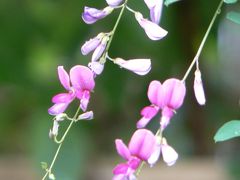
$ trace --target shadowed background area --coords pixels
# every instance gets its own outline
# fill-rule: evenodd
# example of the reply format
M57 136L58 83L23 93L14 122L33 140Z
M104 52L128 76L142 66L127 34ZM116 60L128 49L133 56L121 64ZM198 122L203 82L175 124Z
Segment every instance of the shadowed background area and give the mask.
M82 44L87 40L95 36L100 32L107 32L112 29L120 10L115 10L112 14L92 25L86 25L81 18L81 14L85 5L101 9L106 6L105 1L83 0L0 0L0 7L0 175L0 179L9 179L13 180L22 179L40 179L44 172L39 163L43 161L50 162L57 147L48 136L49 130L52 126L52 118L46 111L51 105L51 97L57 93L65 91L57 78L57 65L63 65L67 71L73 66L77 64L87 65L92 56L82 56L80 50ZM90 102L89 109L94 111L95 119L91 121L79 122L74 126L66 139L53 171L59 180L89 180L110 179L112 175L112 169L115 165L123 160L117 156L114 143L115 138L122 138L127 144L136 127L136 123L140 116L141 108L150 104L146 95L149 82L155 79L163 82L166 78L175 77L181 79L193 58L202 39L217 6L218 0L196 2L187 0L183 0L168 7L164 7L161 26L168 31L168 35L162 40L158 41L149 40L130 12L125 12L114 37L109 54L113 57L121 57L125 59L142 58L152 58L152 71L144 77L138 76L107 61L103 74L96 79L96 86ZM240 84L239 80L240 58L239 46L240 42L240 26L231 22L225 18L226 12L233 10L240 11L240 3L233 5L225 5L212 30L200 58L200 64L207 100L206 106L200 107L196 102L193 92L193 70L186 82L187 88L187 93L184 104L175 115L165 133L169 143L179 152L179 159L175 167L169 168L160 160L157 166L151 169L145 168L140 179L159 179L172 180L176 178L186 180L208 179L215 180L240 179L240 159L239 152L240 140L236 139L220 144L214 144L213 137L216 131L223 123L232 119L239 119L240 115L239 110ZM150 15L144 1L130 0L129 6L143 13L146 18ZM156 117L147 127L156 132L159 117ZM67 111L71 117L76 110L78 103L74 102ZM63 121L60 126L61 131L65 129L68 123Z

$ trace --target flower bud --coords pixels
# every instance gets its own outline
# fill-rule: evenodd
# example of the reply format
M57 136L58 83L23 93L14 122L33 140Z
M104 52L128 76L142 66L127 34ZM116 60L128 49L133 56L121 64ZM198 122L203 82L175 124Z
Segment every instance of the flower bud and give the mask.
M105 35L105 33L99 33L97 36L92 39L89 39L91 40L85 42L83 46L81 47L81 51L83 55L86 55L97 48L101 42L101 40Z
M84 113L80 115L79 115L77 120L92 120L93 118L93 111L89 111Z
M104 64L103 64L99 62L90 62L88 65L88 66L96 75L100 75L102 72L104 68Z
M206 102L204 90L201 77L201 73L200 70L196 70L195 72L194 87L194 93L198 103L201 105L205 105Z
M109 39L109 38L110 37L107 36L103 37L103 38L101 42L95 50L92 56L92 57L91 61L94 62L98 60L102 55L106 47L107 43Z
M101 19L105 17L110 14L113 10L113 8L111 7L107 7L101 10L95 9L97 8L85 7L82 16L83 21L88 24L92 24Z
M149 59L135 59L127 60L127 61L120 58L116 58L116 59L117 60L113 61L121 67L131 71L139 75L146 75L151 69L151 60Z

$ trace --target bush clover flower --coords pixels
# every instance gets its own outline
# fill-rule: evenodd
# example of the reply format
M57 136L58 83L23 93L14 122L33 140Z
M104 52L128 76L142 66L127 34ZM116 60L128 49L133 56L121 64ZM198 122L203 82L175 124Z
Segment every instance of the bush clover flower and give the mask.
M147 19L143 18L143 15L139 12L135 12L135 17L138 22L142 28L143 28L147 36L152 40L159 40L166 36L168 32L156 24L152 22Z
M123 0L106 0L107 4L112 7L118 6L121 2L122 3Z
M57 115L63 113L67 108L70 103L76 98L80 100L80 108L85 112L87 108L90 97L90 92L94 89L95 83L92 71L87 67L81 65L77 65L73 67L72 67L70 71L70 75L64 70L63 66L58 66L58 75L60 82L63 86L68 92L66 93L62 93L55 95L52 99L52 103L53 101L54 105L48 109L48 113L52 115Z
M201 73L199 69L198 68L195 72L194 85L194 93L197 101L199 105L205 105L206 101L204 90L201 76Z
M125 60L121 58L116 58L114 61L115 64L117 64L121 67L131 71L139 75L146 75L151 69L151 60L149 59L137 59Z
M181 81L177 79L173 78L167 80L162 84L158 81L155 80L150 83L148 90L148 97L150 101L152 104L149 106L144 107L141 111L142 118L137 122L137 126L138 128L142 128L146 126L151 119L162 109L161 114L162 116L160 122L162 129L166 129L165 128L169 123L172 116L173 116L176 109L180 108L183 103L186 92L186 88L184 83Z
M87 24L92 24L101 19L102 19L108 15L112 12L114 8L108 6L101 10L98 9L85 6L84 8L84 12L82 13L82 17L83 21Z
M156 139L154 135L151 131L144 129L138 129L140 130L136 130L131 139L128 145L128 147L125 145L121 139L116 139L115 142L116 148L119 155L124 158L127 162L118 164L114 169L113 172L114 175L113 180L117 180L136 179L135 175L134 174L137 169L140 165L142 161L147 161L154 151L154 149L156 145Z

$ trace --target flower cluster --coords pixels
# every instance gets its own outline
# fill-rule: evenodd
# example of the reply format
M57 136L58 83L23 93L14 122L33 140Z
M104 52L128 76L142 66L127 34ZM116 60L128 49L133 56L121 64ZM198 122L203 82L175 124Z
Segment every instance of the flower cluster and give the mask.
M93 38L85 42L83 46L81 47L81 51L83 55L87 55L91 52L93 52L92 56L91 61L88 65L90 69L94 72L95 75L100 75L104 69L104 65L107 59L108 59L123 68L131 71L139 75L144 75L148 73L151 69L151 59L136 59L124 60L121 58L111 58L108 53L108 49L110 45L112 39L115 32L115 28L111 31L106 33L100 33ZM162 2L153 0L149 1L144 1L150 10L150 14L151 20L145 19L141 13L134 10L127 6L127 0L123 1L124 0L106 0L108 6L102 9L98 9L89 7L85 7L82 16L83 21L88 24L92 24L101 19L112 13L116 9L122 8L122 10L127 9L134 14L136 19L139 24L143 29L148 37L152 40L159 40L167 35L167 31L162 28L158 25L160 21L161 14L162 8Z

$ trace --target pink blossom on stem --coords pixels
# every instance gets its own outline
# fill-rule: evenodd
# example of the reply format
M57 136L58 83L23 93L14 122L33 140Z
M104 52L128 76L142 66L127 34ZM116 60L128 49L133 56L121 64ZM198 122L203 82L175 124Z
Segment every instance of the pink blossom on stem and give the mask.
M140 25L144 30L148 37L152 40L159 40L166 36L168 32L156 24L144 18L142 14L138 12L136 12L135 15L136 20L137 20Z
M151 69L151 60L149 59L137 59L125 60L120 58L116 58L114 62L115 63L119 65L121 67L131 71L139 75L146 75Z
M141 113L142 117L137 123L137 128L141 128L145 127L148 123L159 111L160 110L162 110L162 115L160 123L162 127L162 131L168 125L171 118L174 114L174 111L179 108L180 108L183 103L186 92L186 88L183 82L177 79L173 78L167 80L162 84L158 81L155 80L150 83L148 90L148 97L150 101L152 104L142 109Z
M101 19L102 19L108 15L113 11L113 8L111 7L107 7L101 10L99 10L95 8L87 7L88 6L84 7L84 12L82 14L82 18L84 22L88 24L92 24Z
M151 131L145 129L142 129L135 131L129 143L128 147L124 144L122 140L120 139L115 140L116 148L119 155L124 158L127 162L118 164L114 169L113 172L114 175L113 180L135 179L135 178L134 174L137 169L141 163L143 161L147 161L153 152L156 143L156 139L154 135Z
M63 113L67 108L70 103L76 98L80 100L80 106L83 111L86 111L87 107L90 97L90 93L94 88L95 84L92 71L87 67L79 65L72 67L70 71L70 75L64 70L63 66L59 66L58 69L58 74L60 82L63 86L68 92L66 93L62 93L55 95L52 99L52 103L53 101L54 105L48 109L48 113L52 115L57 115Z
M147 5L150 10L150 15L151 21L157 24L159 24L161 17L163 4L163 0L144 0L145 4Z
M123 0L106 0L106 1L108 5L113 7L117 6L121 3L122 3Z
M196 70L195 72L194 87L194 92L197 102L201 105L205 105L206 101L204 90L202 81L201 77L201 73L200 70Z

